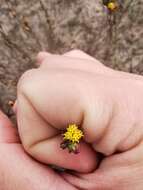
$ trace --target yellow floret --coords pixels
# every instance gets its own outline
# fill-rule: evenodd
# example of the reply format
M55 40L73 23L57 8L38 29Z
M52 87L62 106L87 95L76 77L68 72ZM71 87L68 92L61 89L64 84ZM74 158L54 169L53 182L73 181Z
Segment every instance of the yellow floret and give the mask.
M107 6L109 10L110 9L112 11L116 9L117 8L117 4L114 2L109 2Z
M64 140L68 140L72 142L73 143L79 143L79 140L84 136L82 131L79 129L78 129L77 125L73 124L72 124L68 126L67 130L64 134L63 137L64 135Z

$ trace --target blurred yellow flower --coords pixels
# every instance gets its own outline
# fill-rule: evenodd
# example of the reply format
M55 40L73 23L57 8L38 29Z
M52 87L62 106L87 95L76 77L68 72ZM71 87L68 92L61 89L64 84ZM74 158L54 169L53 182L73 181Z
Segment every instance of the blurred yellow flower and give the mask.
M107 5L108 9L111 9L109 10L113 11L117 8L117 4L114 2L109 2Z

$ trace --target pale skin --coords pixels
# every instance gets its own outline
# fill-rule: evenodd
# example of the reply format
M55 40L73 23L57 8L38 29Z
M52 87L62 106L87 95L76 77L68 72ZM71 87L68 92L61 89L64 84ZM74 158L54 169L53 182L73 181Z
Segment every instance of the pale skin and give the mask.
M17 142L18 140L12 127L7 135L15 135L9 144L6 139L2 140L0 151L5 157L4 161L2 155L0 158L2 165L2 173L4 170L5 175L13 186L13 189L36 190L44 190L49 187L53 190L57 188L63 190L73 190L77 189L82 190L143 190L143 125L142 127L143 119L143 77L127 73L112 70L102 65L99 61L80 51L76 50L61 56L44 53L39 54L37 60L39 67L38 69L33 69L25 73L21 78L18 85L18 96L17 103L14 108L17 115L18 129L23 146L25 150L33 159L28 156L23 150L22 146ZM65 150L60 149L59 146L62 140L61 133L61 129L66 128L69 123L74 123L82 127L85 135L84 139L80 146L80 152L78 155L70 154ZM60 174L53 172L50 168L35 161L35 159L45 164L54 164L75 171L71 174L66 172ZM5 169L7 167L9 171L15 170L13 179ZM100 160L99 152L105 156ZM12 124L7 125L8 120L6 118L5 126L9 126ZM10 190L7 188L5 183L3 189ZM30 188L27 183L27 180L30 181ZM16 180L17 175L21 180ZM42 184L39 180L43 180ZM27 177L25 182L25 175Z
M1 111L0 114L0 189L3 190L50 190L48 189L55 190L59 189L68 190L78 190L74 186L67 182L59 175L46 166L34 161L31 157L25 153L23 148L19 140L17 132L13 127L12 124L8 118Z

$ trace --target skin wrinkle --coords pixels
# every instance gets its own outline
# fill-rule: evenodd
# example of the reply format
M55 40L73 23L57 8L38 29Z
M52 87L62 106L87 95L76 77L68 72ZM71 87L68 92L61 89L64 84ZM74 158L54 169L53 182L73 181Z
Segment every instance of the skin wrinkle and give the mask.
M141 125L139 124L143 122L141 121L137 121L133 119L133 120L132 122L131 118L134 118L134 116L126 116L130 118L130 120L129 122L132 127L131 128L129 133L127 134L126 135L123 139L121 139L117 146L117 151L122 151L120 152L124 151L129 150L135 147L139 144L140 144L140 142L143 136L143 130L139 129L142 127L139 127ZM142 133L140 137L136 138L136 142L132 141L134 142L133 144L131 140L130 139L130 137L133 141L132 137L133 139L132 135L135 134L136 130L140 130L141 134ZM129 141L130 143L128 143ZM137 127L138 126L138 129Z
M110 128L110 124L111 124L115 115L115 106L113 103L113 105L110 117L109 117L107 125L103 128L105 128L102 134L98 139L96 139L98 140L93 142L93 145L95 148L96 151L96 146L97 144L97 147L100 142L108 132L109 128Z
M141 162L142 164L143 162L143 160L141 159L143 155L143 150L142 148L143 142L142 142L137 145L139 146L136 146L132 149L128 150L124 152L118 153L110 156L103 160L103 161L100 166L101 171L103 169L105 171L109 169L107 168L115 168L115 172L116 170L117 169L122 168L126 168L126 169L128 168L133 169L129 167L132 166L133 166L140 170L140 166L139 168ZM114 160L116 160L116 162L111 162ZM138 152L139 154L141 156L138 156ZM124 170L121 171L124 173ZM142 168L143 166L143 165L141 165Z
M126 138L124 138L122 142L121 141L117 148L117 150L121 151L125 151L130 150L138 146L143 140L143 131L142 134L139 138L140 139L135 140L137 141L132 144L132 143L128 143L132 141L130 140L134 134L134 133L136 130L136 126L138 126L137 122L136 125L135 123L133 128L135 128L130 132ZM127 147L127 144L131 144L130 146L128 145ZM125 147L127 148L124 148Z
M122 139L120 141L116 147L117 152L118 151L122 151L121 152L126 150L122 150L122 148L119 148L123 146L124 147L125 142L126 144L126 139L130 139L128 138L135 132L131 129L127 135ZM132 149L128 147L127 149L129 150ZM135 144L132 148L137 145Z
M121 143L123 143L123 139L127 137L128 133L127 135L126 133L124 138L119 141L121 142L116 142L115 140L114 144L110 147L108 146L110 145L106 146L106 151L103 149L102 151L102 147L104 147L104 145L107 141L108 138L108 141L112 141L111 139L112 133L109 138L108 136L107 138L106 134L107 136L110 132L111 133L112 127L114 126L109 126L105 134L104 134L105 136L103 136L103 140L102 138L100 142L99 140L99 143L96 143L95 146L95 150L96 150L102 153L107 156L109 156L116 152L118 149L118 145ZM105 141L104 137L105 138L107 139Z
M87 136L85 133L85 139L86 141L91 143L95 141L95 138L98 142L99 137L101 140L101 137L100 137L104 131L107 125L109 120L112 115L113 100L113 98L111 102L111 96L109 99L106 97L104 97L100 92L99 94L96 92L100 91L99 92L103 90L103 86L102 82L100 85L100 80L98 85L101 86L94 89L96 89L94 93L93 89L88 88L87 90L89 94L94 94L95 92L96 96L95 97L93 96L90 97L85 100L86 103L84 107L86 108L85 112L85 114L86 112L83 126L84 124L84 130L85 128L87 132ZM95 79L91 82L94 84L100 79L100 77L102 81L102 77L99 75L97 75L93 78ZM96 131L94 131L95 135L94 137L91 137L93 133L93 128L96 128ZM91 126L92 127L88 127L88 122ZM109 105L109 108L106 103L107 101ZM97 117L96 113L96 111L98 115ZM104 106L105 104L107 106ZM104 115L104 120L103 118ZM101 126L102 128L99 127ZM96 80L97 77L97 81ZM95 108L96 106L96 110ZM111 107L111 111L110 109ZM86 92L85 93L86 95ZM104 110L103 108L104 107ZM96 115L96 118L95 116Z

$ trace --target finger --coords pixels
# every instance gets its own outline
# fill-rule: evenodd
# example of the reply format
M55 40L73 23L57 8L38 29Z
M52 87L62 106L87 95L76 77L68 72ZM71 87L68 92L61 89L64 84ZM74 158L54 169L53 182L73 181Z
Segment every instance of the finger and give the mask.
M77 70L90 72L96 74L103 74L112 75L113 71L110 69L109 69L101 64L100 63L99 61L95 60L95 61L84 59L77 58L68 56L54 55L52 56L50 56L44 60L39 69L70 69Z
M46 139L51 138L56 135L58 134L58 130L55 128L44 119L32 105L33 104L22 95L24 94L18 94L17 105L17 119L19 131L19 134L24 146L27 147L28 147L32 145L41 139Z
M75 175L69 174L70 173L65 173L61 174L64 179L69 183L80 189L88 190L97 189L115 189L119 190L126 189L128 183L128 189L132 189L133 190L137 188L138 189L142 189L143 182L142 181L143 169L142 171L143 166L142 161L143 150L142 148L143 144L141 143L131 150L120 154L116 154L106 158L102 161L97 170L92 173L88 174L81 174L75 173Z
M83 110L85 110L84 106L86 105L82 98L80 91L78 91L80 88L78 83L65 76L70 77L70 72L66 72L66 75L56 70L54 71L52 70L47 76L47 72L42 72L39 70L32 70L25 74L23 78L19 87L18 100L18 123L20 135L25 148L29 153L39 160L47 163L60 164L62 164L58 166L70 168L80 172L85 172L90 171L96 167L97 159L94 151L87 147L85 152L85 149L81 149L80 155L88 160L82 159L82 164L88 163L91 164L88 169L83 167L84 168L77 168L76 162L77 164L77 160L72 159L73 166L72 164L71 166L70 155L68 160L63 154L59 154L60 144L62 142L57 142L56 146L50 143L49 138L51 141L56 134L50 134L52 129L62 129L66 128L69 123L75 123L80 126L83 120ZM51 147L49 151L50 154L46 153L46 147ZM62 158L62 162L59 163L59 157L55 157L58 155ZM81 73L79 71L76 76L80 78ZM88 133L88 129L86 129L84 134ZM74 86L74 91L69 85ZM85 75L83 75L82 80L85 79ZM88 123L88 128L92 124ZM45 142L40 146L40 142ZM43 160L38 157L39 154ZM81 162L79 157L78 163ZM59 84L57 87L57 79ZM53 79L56 75L56 80ZM38 148L38 153L35 152ZM61 78L61 76L64 76L65 78ZM44 146L46 141L48 143ZM72 81L69 83L66 81ZM85 84L84 80L83 82L84 86ZM75 84L78 84L76 88ZM56 140L52 141L56 143ZM47 146L49 142L50 146ZM64 164L66 159L66 165ZM44 125L43 121L46 122ZM58 91L58 96L56 95ZM38 114L36 113L38 109ZM96 123L93 124L96 126ZM59 76L60 78L57 78ZM108 107L111 108L111 106Z
M0 189L3 190L49 190L47 189L56 190L56 189L63 190L77 190L76 188L72 186L63 179L55 172L49 167L33 160L29 155L27 155L23 149L20 144L1 144L0 147L0 176L1 174L0 181Z
M60 174L65 180L66 181L70 184L74 186L79 189L86 190L102 189L106 190L110 189L114 189L111 187L113 187L112 185L115 180L114 178L116 177L112 176L112 179L105 175L104 174L103 172L99 173L101 172L97 169L96 171L90 174L73 175L69 173L64 173ZM118 187L114 188L117 189L117 188Z
M98 162L96 153L92 150L90 146L83 142L79 144L79 154L75 154L71 153L71 155L67 150L67 149L64 150L60 148L60 143L62 142L62 138L60 135L49 139L39 142L28 149L28 152L37 159L41 162L47 164L52 164L64 168L77 171L80 172L87 173L93 171L96 167Z
M40 70L31 70L24 75L19 84L18 99L18 123L20 135L23 142L25 144L29 147L34 142L34 144L40 140L47 139L56 135L55 130L65 129L69 123L74 123L78 125L83 127L85 134L85 140L92 142L99 138L100 139L108 124L111 118L112 114L113 104L114 104L113 100L112 93L106 96L107 92L105 91L109 88L103 88L106 78L97 76L95 78L88 73L84 73L76 71L73 76L73 71L50 70L48 73ZM88 93L85 87L88 87Z
M41 69L59 68L72 69L78 69L84 71L90 72L96 74L103 74L108 76L112 76L117 78L121 77L125 79L129 79L132 78L138 80L143 80L141 76L129 74L120 71L116 71L103 65L101 62L85 53L83 51L77 50L73 50L71 51L66 53L62 55L53 55L49 53L45 52L40 52L38 55L37 60L39 60L39 65ZM60 61L61 60L63 61Z
M62 55L72 58L79 58L79 60L73 60L72 63L68 64L70 63L67 64L68 60L65 61L67 62L63 64L59 64L58 60L56 60L56 57L54 60L56 61L51 61L51 57L49 59L49 56L54 56L51 54L46 52L40 52L37 57L38 62L38 66L41 66L41 68L61 67L66 68L79 69L79 68L84 71L89 71L96 74L103 74L109 76L117 77L121 77L125 79L131 79L131 78L136 80L143 81L143 80L142 76L134 74L122 72L123 71L116 71L110 68L105 67L101 62L85 53L83 51L77 50L73 50L69 52L68 52ZM82 60L84 64L84 65L79 64L79 62ZM86 63L88 62L85 60L93 61L94 63L94 64L90 62ZM60 58L59 55L55 55L53 55L58 58L57 59Z
M82 51L78 50L73 50L71 51L66 53L62 55L53 55L49 53L45 52L40 52L37 57L38 63L38 64L42 69L53 68L63 68L74 69L78 69L96 74L103 74L109 76L117 77L121 77L125 79L129 79L132 78L138 80L143 80L141 76L137 75L128 74L124 72L118 71L116 71L110 68L105 67L101 62L91 56L90 56ZM68 57L72 59L65 59L62 57ZM62 60L62 61L59 60L63 59Z
M91 56L90 56L82 51L80 50L73 50L71 51L70 51L62 55L61 56L61 57L67 57L72 58L76 59L75 58L79 59L78 63L80 60L84 60L85 64L87 60L92 61L97 65L103 66L103 64ZM49 64L49 57L53 55L52 54L45 52L40 52L37 57L37 61L38 65L42 68L49 68L49 66L63 66L60 64L55 64L60 62L58 60ZM69 67L68 66L71 67L71 65L69 66L69 64L67 64L68 60L67 59L66 64L63 65L65 66ZM57 56L57 60L59 56L60 58L60 56L61 55L54 55ZM72 65L73 64L74 66L74 59ZM88 69L90 65L89 63L88 67ZM74 68L73 66L72 68Z
M97 62L97 60L91 56L80 50L72 50L68 52L63 54L63 56L65 56L73 58L85 59L89 60L96 61L96 63L103 65L101 64L103 63ZM48 59L50 55L52 55L51 53L47 52L39 52L37 56L37 65L40 66L41 66L41 65L45 59Z
M109 156L120 149L122 152L125 148L123 145L126 139L132 132L136 125L136 129L140 131L141 135L136 140L133 144L131 142L125 149L127 150L140 140L142 136L142 130L140 130L142 121L141 112L139 119L138 110L142 106L140 101L135 103L134 98L141 99L143 94L140 81L124 80L117 78L113 78L102 75L95 75L88 72L68 70L56 69L51 69L47 70L36 70L28 72L25 76L20 86L20 91L26 95L32 104L42 117L55 128L60 129L66 128L69 123L73 123L83 127L85 133L84 138L87 142L92 143L95 150ZM132 93L132 89L136 89L134 96L130 96L129 89ZM121 150L122 146L124 149Z
M56 137L57 133L61 133L47 121L41 116L36 111L33 107L31 102L30 104L26 98L19 95L18 98L17 109L18 123L19 131L22 142L26 151L38 160L45 163L46 164L51 164L58 165L58 166L70 169L75 169L76 171L85 172L90 171L94 168L95 168L97 164L97 160L96 155L92 148L87 145L88 144L83 143L81 144L80 149L80 153L79 155L69 154L66 149L65 151L60 148L60 145L62 141L63 141L61 137ZM58 112L55 113L58 114Z
M15 143L19 142L18 132L17 132L16 128L14 128L11 122L5 114L0 111L0 143Z

